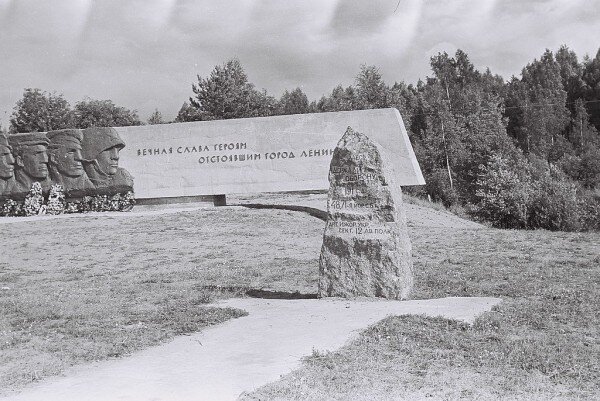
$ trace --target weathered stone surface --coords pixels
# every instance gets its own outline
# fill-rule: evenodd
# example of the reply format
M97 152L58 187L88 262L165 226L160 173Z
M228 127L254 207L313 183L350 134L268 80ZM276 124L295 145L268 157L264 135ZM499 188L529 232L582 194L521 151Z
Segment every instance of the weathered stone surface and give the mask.
M407 299L413 284L411 245L407 231L405 212L402 203L401 189L390 163L393 155L365 136L349 127L334 151L329 174L328 217L324 234L320 260L319 297L334 296L349 297L362 296Z
M127 170L119 166L120 154L121 150L125 148L125 143L114 128L106 127L94 127L83 130L82 148L83 164L87 175L96 188L96 193L103 195L121 193L129 191L133 191L133 177Z
M82 144L83 135L80 129L64 129L46 133L49 140L48 152L50 177L53 183L61 185L67 197L79 197L94 194L95 187L88 177L83 167Z
M103 128L75 129L67 129L45 132L24 133L0 137L0 200L9 199L23 201L35 182L41 185L43 197L47 196L52 185L58 183L68 198L78 199L88 195L112 195L126 193L133 190L133 178L129 172L119 166L119 152L126 146L115 128Z
M355 111L223 120L125 127L115 128L127 146L120 151L120 165L135 177L135 190L137 199L209 195L312 190L323 190L329 188L328 173L330 160L341 133L350 125L396 155L388 167L394 170L400 185L422 185L424 181L399 113L396 109L376 109Z
M7 198L17 189L17 184L14 175L14 168L15 160L12 154L12 148L9 144L7 138L2 134L0 134L0 200Z
M52 184L49 175L47 150L49 143L45 132L34 132L11 135L8 137L10 146L12 147L13 155L15 159L15 177L17 184L17 188L11 193L11 198L18 199L24 199L34 182L39 182L45 195L48 192Z

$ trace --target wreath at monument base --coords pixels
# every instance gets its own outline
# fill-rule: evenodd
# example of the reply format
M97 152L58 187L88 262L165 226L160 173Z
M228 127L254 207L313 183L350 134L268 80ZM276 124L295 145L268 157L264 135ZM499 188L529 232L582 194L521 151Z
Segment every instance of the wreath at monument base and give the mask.
M23 202L19 202L11 199L0 200L0 216L28 216L48 214L55 215L69 213L101 212L110 211L130 211L136 203L133 191L129 191L113 194L86 196L79 198L66 198L63 187L56 184L51 187L47 198L44 197L41 184L35 181Z

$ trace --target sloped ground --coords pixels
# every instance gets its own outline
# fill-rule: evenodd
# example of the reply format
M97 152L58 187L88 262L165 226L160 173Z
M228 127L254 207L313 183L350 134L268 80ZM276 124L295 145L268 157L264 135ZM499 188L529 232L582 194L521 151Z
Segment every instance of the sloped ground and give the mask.
M285 291L315 292L317 280L317 261L323 222L301 213L282 211L261 211L242 208L214 208L158 214L143 212L31 218L25 218L0 225L0 392L20 387L49 375L55 375L74 364L120 356L168 340L176 335L200 330L204 327L241 315L241 311L204 307L212 299L240 295L248 288L272 287Z
M239 315L240 311L205 308L204 304L215 298L237 296L252 288L315 293L323 221L305 214L283 210L258 210L235 207L196 209L186 204L184 210L170 207L163 212L140 209L130 214L94 214L72 217L22 219L17 222L0 219L0 319L0 390L14 389L63 370L72 364L120 356ZM416 277L415 299L454 296L497 296L507 300L500 308L467 327L451 321L413 318L391 318L377 325L340 352L326 355L317 352L296 372L248 397L261 400L290 399L458 399L598 398L600 339L600 291L600 233L554 233L542 231L506 231L489 229L442 212L407 205ZM300 196L296 203L323 202L323 194Z
M454 321L411 316L391 317L375 325L350 344L333 354L316 351L304 361L303 367L278 381L241 398L245 401L302 400L355 400L374 401L431 399L438 400L549 400L600 399L600 233L567 233L540 231L517 231L486 229L464 229L412 226L410 230L415 261L415 298L434 298L444 296L496 296L505 301L493 311L483 315L470 327Z
M404 207L406 208L407 220L409 227L431 227L464 229L465 228L476 229L485 227L480 224L463 218L444 210L438 210L428 206L426 202L404 195ZM302 206L327 212L327 193L321 193L291 194L270 193L271 194L230 196L227 200L228 204L237 205L251 204L268 205L281 205Z

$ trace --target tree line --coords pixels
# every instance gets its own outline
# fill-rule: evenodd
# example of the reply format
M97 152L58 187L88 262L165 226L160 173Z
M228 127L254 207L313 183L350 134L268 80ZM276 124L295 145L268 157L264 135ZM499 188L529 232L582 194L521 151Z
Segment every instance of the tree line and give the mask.
M458 50L452 57L444 52L430 58L431 75L413 85L402 82L386 83L376 66L362 66L352 86L339 85L318 100L310 101L300 87L286 92L278 99L257 88L250 82L240 62L234 59L217 66L206 77L198 76L192 87L192 95L179 110L175 122L180 122L395 107L400 111L427 182L427 186L407 189L411 193L444 203L448 207L503 228L543 228L555 230L600 229L600 49L594 58L586 56L580 61L575 52L564 45L555 52L548 50L523 68L521 74L506 81L489 70L478 71L465 52ZM115 105L110 101L85 100L77 103L72 110L62 96L27 88L11 118L10 132L38 131L70 127L142 125L136 112ZM148 123L155 124L164 122L159 111L155 110Z

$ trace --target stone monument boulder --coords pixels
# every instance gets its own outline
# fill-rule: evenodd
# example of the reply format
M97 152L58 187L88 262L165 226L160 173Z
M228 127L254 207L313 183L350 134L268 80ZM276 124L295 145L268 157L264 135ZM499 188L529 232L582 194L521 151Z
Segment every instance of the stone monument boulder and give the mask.
M401 187L395 181L395 172L390 169L389 155L366 136L349 127L333 152L329 174L328 214L320 258L319 296L355 297L359 296L407 299L413 286L413 270L410 241L408 236L405 212L402 201Z

